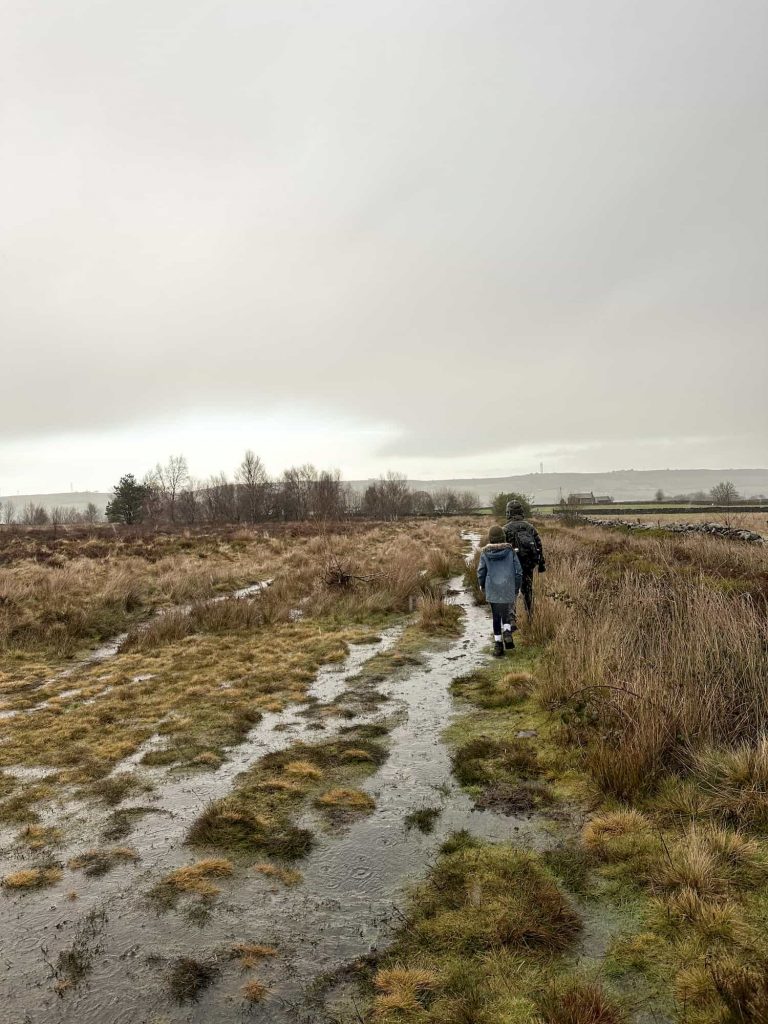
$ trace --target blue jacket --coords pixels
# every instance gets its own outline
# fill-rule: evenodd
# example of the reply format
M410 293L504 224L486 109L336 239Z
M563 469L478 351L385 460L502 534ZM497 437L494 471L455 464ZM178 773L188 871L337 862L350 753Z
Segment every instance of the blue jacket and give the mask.
M513 546L507 543L487 544L482 550L477 572L479 585L484 589L487 603L514 603L522 583L522 567Z

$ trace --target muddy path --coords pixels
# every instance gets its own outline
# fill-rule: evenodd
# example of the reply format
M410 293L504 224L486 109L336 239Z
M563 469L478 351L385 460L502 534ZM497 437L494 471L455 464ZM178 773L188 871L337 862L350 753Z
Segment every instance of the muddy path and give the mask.
M321 733L307 707L321 708L345 692L369 658L397 641L398 630L387 630L379 643L354 647L343 666L322 668L311 691L313 702L266 715L216 772L179 779L166 770L142 771L156 782L156 798L124 802L151 806L126 840L142 860L95 879L66 870L58 886L33 893L0 896L0 1020L5 1024L122 1024L248 1020L273 1024L324 1021L319 981L352 960L386 944L391 925L397 920L406 885L423 876L445 837L461 827L494 841L514 837L534 848L552 842L539 820L478 811L452 778L449 752L440 736L459 710L449 691L451 680L483 664L488 656L489 620L458 579L451 581L452 599L464 609L462 636L424 654L423 661L375 684L387 701L377 710L365 709L355 718L328 719ZM318 844L299 865L304 880L290 889L244 868L222 883L222 894L205 919L195 923L176 910L159 915L146 901L146 893L161 876L206 854L183 845L186 832L202 807L230 791L235 776L265 754L301 740L325 739L349 724L381 720L385 716L396 723L389 736L390 756L362 785L377 802L371 815L330 833L309 812L301 823L317 832ZM193 1002L175 1003L168 989L168 971L177 957L192 957L214 965L213 983ZM72 804L66 813L78 823L82 842L67 848L66 859L96 845L108 811ZM278 950L249 976L223 954L235 943L261 943ZM59 995L55 989L58 956L75 950L86 967L81 981ZM405 816L426 807L441 809L431 834L406 827ZM270 990L263 1002L248 1006L242 996L242 985L253 975ZM2 873L21 866L5 845ZM135 771L139 756L135 755L115 772ZM79 898L67 899L74 888Z

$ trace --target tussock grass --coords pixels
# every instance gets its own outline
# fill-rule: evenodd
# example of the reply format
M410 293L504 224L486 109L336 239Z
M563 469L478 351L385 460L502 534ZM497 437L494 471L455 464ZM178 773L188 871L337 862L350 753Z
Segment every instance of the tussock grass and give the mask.
M338 810L348 812L368 812L374 809L376 803L370 795L361 790L343 787L335 787L316 797L314 803L316 807L328 810Z
M180 957L173 962L168 978L168 985L172 996L179 1003L197 1000L201 992L212 985L217 979L220 973L219 967L212 961L201 961L186 957Z
M238 943L231 947L230 956L234 959L238 960L241 966L245 970L250 970L257 966L265 959L277 956L278 950L274 947L269 945L253 943Z
M451 685L451 692L486 710L491 709L517 706L528 697L533 687L533 677L529 672L517 671L500 673L483 669L455 679Z
M134 863L140 859L136 851L128 847L110 847L89 850L69 860L67 866L72 870L82 870L86 876L97 877L106 874L119 864Z
M57 866L48 866L24 869L5 875L0 883L5 890L31 890L52 886L62 879L63 871Z
M453 770L456 777L463 785L487 785L497 782L507 782L511 776L517 779L530 779L538 777L542 770L539 764L535 746L528 740L512 738L502 741L486 737L477 737L460 746L455 752L453 758Z
M374 804L369 796L348 784L371 773L387 757L385 748L374 740L366 739L366 731L352 729L341 738L317 744L297 743L283 750L266 755L241 776L231 794L207 807L192 825L187 840L192 845L235 851L256 857L265 855L290 862L306 855L314 844L314 835L307 829L296 825L294 820L301 809L312 803L337 822L343 814L368 812Z
M268 995L269 991L267 987L257 980L253 979L245 983L242 989L243 996L246 1002L250 1004L255 1004L261 1002Z
M300 883L303 881L303 876L299 870L282 867L267 863L261 863L253 866L253 870L269 878L277 879L285 885L291 887Z
M390 952L385 954L373 978L373 1000L369 1019L384 1024L459 1024L541 1020L537 1013L547 967L557 968L581 929L579 917L538 858L509 844L491 844L472 839L467 833L457 833L445 844L425 883L413 891L405 921Z
M424 595L419 601L417 619L418 627L425 632L433 634L440 634L455 635L460 629L460 621L462 613L460 608L446 600L441 593Z
M425 834L429 834L433 832L437 821L442 812L442 807L423 807L410 812L405 816L404 823L405 827L409 830L415 828Z
M149 891L148 898L160 909L170 909L176 906L182 896L188 895L204 903L212 901L220 892L219 888L212 880L231 876L234 870L232 862L223 858L207 858L194 864L178 868L166 876Z
M418 894L411 926L415 935L434 947L475 953L500 946L557 951L567 948L581 927L578 915L534 856L509 844L485 845L472 842L464 842L440 859Z
M704 567L711 568L711 548L688 543L683 549L692 560L697 553L702 560L695 572L691 564L681 566L668 546L647 541L646 561L658 570L650 573L636 541L617 551L596 541L590 564L584 565L585 551L567 531L555 544L564 566L557 568L556 591L536 609L546 617L559 608L538 694L551 707L560 707L571 740L581 737L589 770L603 791L627 799L651 790L668 771L689 771L705 749L754 751L753 763L768 724L768 622L763 605L714 586ZM743 567L746 555L740 551L736 562ZM568 600L555 598L563 590ZM712 777L712 763L704 768Z
M555 981L541 993L537 1000L537 1008L541 1024L624 1024L626 1017L615 1001L607 996L602 986L597 982L571 976Z
M45 826L37 824L32 824L25 827L17 836L17 842L33 850L63 845L63 830L54 826Z

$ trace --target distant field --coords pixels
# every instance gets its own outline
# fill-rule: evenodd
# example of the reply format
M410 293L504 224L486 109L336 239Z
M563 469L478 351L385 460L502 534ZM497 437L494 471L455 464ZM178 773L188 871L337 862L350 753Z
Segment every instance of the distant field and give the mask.
M659 503L639 503L616 515L617 506L613 506L612 519L634 521L641 518L634 510L642 508L649 509L642 516L642 522L663 524L689 521L722 523L739 529L747 529L764 534L768 534L768 508L759 512L740 512L736 510L729 512L716 511L710 508L690 508ZM582 506L577 510L585 515L599 517L606 513L606 506ZM550 515L557 506L537 506L534 510L536 514Z

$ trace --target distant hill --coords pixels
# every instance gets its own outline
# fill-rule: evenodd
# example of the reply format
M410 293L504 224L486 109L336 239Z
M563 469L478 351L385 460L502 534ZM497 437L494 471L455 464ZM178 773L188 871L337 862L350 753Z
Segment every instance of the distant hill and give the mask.
M111 497L111 493L99 492L63 492L65 493L14 495L0 496L0 502L4 503L11 501L18 512L30 502L48 509L55 507L74 508L80 511L85 509L89 503L93 503L103 512L108 501Z
M708 492L720 481L731 480L741 496L768 495L768 469L756 469L684 470L620 470L603 473L553 473L518 475L502 477L422 480L410 480L413 489L434 491L443 488L473 491L485 505L499 492L516 491L527 495L540 504L553 503L573 492L592 492L596 495L610 495L616 501L651 501L660 488L668 497L700 491ZM57 506L84 509L90 501L103 511L112 494L103 492L66 492L55 494L18 495L0 496L2 503L11 500L18 510L31 501L48 509ZM358 490L364 489L371 480L357 480L350 483Z
M620 470L603 473L544 473L491 478L474 478L409 481L413 488L433 491L445 487L457 490L469 490L477 494L482 503L489 503L496 493L514 491L529 495L537 504L553 503L573 492L592 492L596 495L610 495L616 500L652 500L659 488L668 496L699 491L709 492L719 481L730 480L742 496L748 497L760 494L768 495L768 469L753 469L689 470ZM371 481L355 481L355 486L364 487Z

